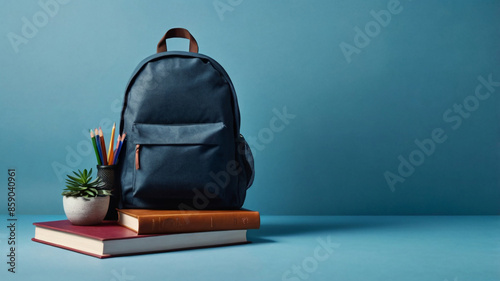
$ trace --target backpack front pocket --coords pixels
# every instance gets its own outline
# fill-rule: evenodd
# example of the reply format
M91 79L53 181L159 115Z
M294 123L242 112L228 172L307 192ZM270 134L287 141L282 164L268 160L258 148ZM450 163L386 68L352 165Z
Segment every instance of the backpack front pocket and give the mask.
M175 199L188 200L193 198L197 192L202 192L209 183L216 181L224 185L224 181L217 177L218 171L224 171L228 162L235 158L230 151L234 151L234 145L232 138L232 132L221 122L217 123L174 125L144 124L133 124L134 137L131 141L135 147L135 159L133 195L135 198L160 200L165 199ZM233 149L227 149L231 145Z

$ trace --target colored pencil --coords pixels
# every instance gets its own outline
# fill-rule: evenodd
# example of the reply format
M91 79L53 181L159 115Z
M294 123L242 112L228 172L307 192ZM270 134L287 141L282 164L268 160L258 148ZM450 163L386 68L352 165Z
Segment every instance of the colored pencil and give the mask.
M118 160L119 154L121 150L123 143L124 137L125 139L126 134L125 133L120 136L122 137L119 137L119 142L117 146L116 152L114 158L114 164L116 164Z
M98 165L101 165L101 163L98 150L97 147L95 137L93 132L90 128L90 134L91 138L95 153Z
M117 152L116 162L118 162L118 160L121 150L123 146L123 141L125 137L124 133L123 135L122 133L120 140L117 150L116 154Z
M120 137L120 135L118 135L115 147L112 153L113 154L113 158L111 160L111 164L109 165L114 165L116 164L115 160L116 162L115 158L117 149L119 145Z
M115 150L114 151L114 155L113 164L116 165L118 156L118 149L120 144L121 136L122 135L118 135L116 146Z
M101 163L103 163L102 158L103 160L102 153L100 139L100 138L97 128L95 130L96 142L99 154L101 161Z
M110 142L109 143L108 160L108 164L110 165L114 164L111 162L114 160L113 157L113 149L114 139L115 133L116 123L114 123L111 134Z
M116 162L115 158L117 149L119 145L120 139L120 135L118 135L116 143L115 148L113 151L113 159L111 159L111 165L115 165L116 163Z
M101 127L99 127L99 133L101 145L102 154L103 158L103 163L104 165L108 165L107 161L107 157L105 143L103 133Z

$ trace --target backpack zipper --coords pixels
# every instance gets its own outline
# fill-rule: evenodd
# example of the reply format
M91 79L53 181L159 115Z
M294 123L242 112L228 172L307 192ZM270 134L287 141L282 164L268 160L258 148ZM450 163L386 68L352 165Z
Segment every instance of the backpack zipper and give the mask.
M137 144L136 146L135 155L135 166L136 170L140 169L139 155L140 145L141 144Z

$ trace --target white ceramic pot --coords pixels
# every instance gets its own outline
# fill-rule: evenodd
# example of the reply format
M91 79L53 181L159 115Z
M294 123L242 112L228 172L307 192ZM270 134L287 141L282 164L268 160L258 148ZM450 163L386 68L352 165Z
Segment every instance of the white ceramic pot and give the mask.
M110 196L99 196L86 199L82 197L68 196L63 196L63 205L65 213L68 219L72 224L77 225L93 225L101 223L104 219L106 215L109 206Z

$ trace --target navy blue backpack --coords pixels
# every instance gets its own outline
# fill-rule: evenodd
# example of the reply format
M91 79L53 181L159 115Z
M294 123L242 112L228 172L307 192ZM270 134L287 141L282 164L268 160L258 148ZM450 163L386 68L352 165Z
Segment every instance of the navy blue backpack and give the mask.
M239 209L243 205L247 189L251 186L254 176L253 156L248 145L240 132L240 114L236 94L229 76L219 63L207 56L198 53L198 46L196 40L186 29L175 28L168 31L158 43L157 54L151 55L140 63L132 74L126 89L120 124L120 133L126 133L118 166L120 208L175 209L187 210L192 209ZM167 51L166 39L175 37L190 39L189 52L179 51Z

